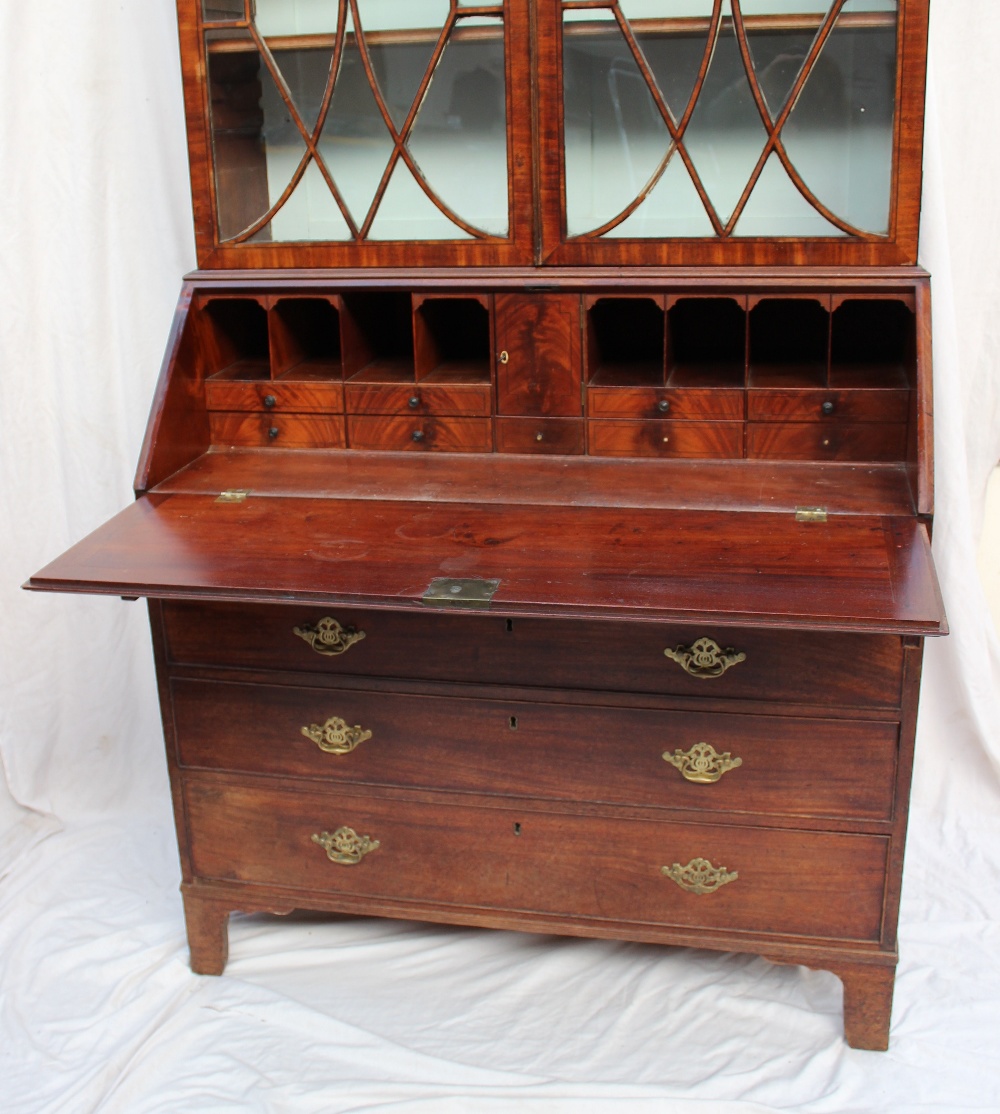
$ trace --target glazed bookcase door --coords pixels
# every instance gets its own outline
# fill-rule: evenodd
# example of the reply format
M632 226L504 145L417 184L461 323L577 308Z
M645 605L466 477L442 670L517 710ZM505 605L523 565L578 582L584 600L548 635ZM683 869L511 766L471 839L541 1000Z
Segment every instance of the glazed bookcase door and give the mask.
M916 262L928 0L543 0L538 23L539 56L553 60L543 77L539 102L544 261L561 264L741 264L884 265Z
M211 267L458 265L513 265L532 258L531 101L528 0L291 0L178 0L188 114L199 263Z

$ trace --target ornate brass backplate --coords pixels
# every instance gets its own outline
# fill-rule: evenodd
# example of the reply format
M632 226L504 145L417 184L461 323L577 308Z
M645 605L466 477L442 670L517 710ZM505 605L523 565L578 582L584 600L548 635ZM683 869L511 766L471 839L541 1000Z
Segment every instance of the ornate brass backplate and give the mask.
M713 867L710 861L702 858L694 858L685 867L676 862L670 866L662 866L661 872L676 883L681 888L687 892L702 895L716 892L720 887L738 879L738 871L729 872L725 867Z
M315 626L293 627L294 634L303 639L316 652L325 656L336 656L345 652L352 646L366 637L365 632L343 627L336 619L329 616L322 618Z
M691 676L701 679L710 679L720 677L731 667L746 660L746 654L731 647L723 649L713 640L703 636L689 646L680 645L673 649L664 649L664 655L678 664Z
M325 850L329 861L342 865L357 865L365 855L379 848L380 842L367 836L359 836L355 830L345 825L330 833L325 831L321 833L312 835L311 840Z
M325 754L344 755L350 753L361 743L372 737L372 730L363 729L360 725L349 726L342 718L334 716L321 725L314 724L301 727L301 734L313 741Z
M726 772L742 765L741 757L732 758L731 752L718 753L710 743L698 742L686 751L678 749L673 752L665 751L662 756L663 760L677 768L687 781L699 784L711 784L719 781Z

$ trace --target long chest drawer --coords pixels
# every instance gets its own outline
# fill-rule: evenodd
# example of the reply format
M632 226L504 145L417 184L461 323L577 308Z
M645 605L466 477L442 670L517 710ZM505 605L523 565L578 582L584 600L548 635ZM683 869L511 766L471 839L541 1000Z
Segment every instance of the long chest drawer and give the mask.
M183 767L329 780L345 785L370 784L649 807L860 820L892 820L899 724L889 722L729 714L447 697L347 689L233 683L174 678L171 687L179 761Z
M298 606L171 602L163 605L167 655L172 664L223 666L350 676L389 677L485 684L663 694L712 699L763 700L841 708L898 708L900 701L903 656L901 639L896 636L805 631L779 631L640 623L518 618L432 611L392 611Z
M509 807L485 808L446 806L372 794L275 790L205 775L185 778L184 793L191 829L191 856L196 877L285 888L292 891L370 899L373 913L381 899L469 909L495 909L638 925L658 925L864 941L879 940L888 840L875 836L553 814Z

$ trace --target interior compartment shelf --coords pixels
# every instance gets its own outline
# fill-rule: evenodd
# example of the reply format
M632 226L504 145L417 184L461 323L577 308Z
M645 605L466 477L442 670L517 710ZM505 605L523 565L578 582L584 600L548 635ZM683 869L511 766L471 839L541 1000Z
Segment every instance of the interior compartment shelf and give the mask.
M360 382L398 383L415 381L414 348L411 299L407 293L388 292L366 293L344 294L341 299L342 320L343 369L345 378Z
M746 313L741 301L733 298L678 298L670 307L668 313L668 386L679 388L742 388L745 380L746 358Z
M489 299L485 296L453 297L415 297L413 320L414 334L414 368L417 381L437 384L490 383L491 355Z
M601 297L588 300L586 320L587 340L588 381L591 386L610 387L664 386L665 382L665 323L662 297Z
M270 314L272 367L274 378L289 381L340 380L342 376L340 317L338 308L330 299L278 299Z
M749 312L749 388L813 388L826 386L829 350L830 316L826 306L817 298L767 298L759 301Z
M833 312L831 334L830 385L847 389L907 388L912 386L915 372L915 316L902 299L845 299Z
M224 380L260 380L270 378L270 361L267 313L258 300L251 298L222 298L208 300L203 310L207 322L205 352L207 375Z

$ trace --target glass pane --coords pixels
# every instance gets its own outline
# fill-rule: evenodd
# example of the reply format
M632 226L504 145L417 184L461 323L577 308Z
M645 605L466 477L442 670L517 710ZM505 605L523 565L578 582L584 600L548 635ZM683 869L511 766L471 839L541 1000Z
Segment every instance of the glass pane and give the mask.
M417 183L406 164L399 160L394 170L368 236L373 240L446 240L468 239L472 238L437 209Z
M205 22L217 21L215 22L243 20L245 12L244 0L203 0L203 18Z
M747 23L747 40L756 76L773 121L779 116L813 46L825 12L788 26L755 27L752 21Z
M676 153L671 159L661 179L640 206L623 222L604 235L609 238L662 238L709 237L714 235L714 230L703 203L681 158Z
M382 5L369 0L359 5L365 41L379 90L396 128L401 129L423 82L448 15L448 4L437 1L414 4L400 12L395 27L386 27L388 13Z
M463 20L450 35L410 134L408 147L428 184L441 201L472 227L498 237L509 234L506 110L503 23L501 19L480 20L471 28Z
M333 53L332 46L298 50L273 50L272 56L290 93L293 102L308 131L312 133L315 128L328 82Z
M338 9L337 0L255 0L256 13L254 22L260 34L266 37L273 36L315 34L335 34L337 25Z
M676 122L683 119L706 51L713 6L712 0L635 0L622 0L621 7L630 24L658 87ZM673 26L667 21L681 18L688 21L684 27Z
M449 0L359 0L358 5L361 26L364 32L411 30L443 27L449 12Z
M830 8L831 0L741 0L740 9L745 19L757 16L792 15L806 15L825 16Z
M759 160L767 141L767 134L755 103L734 30L731 23L721 31L707 76L685 136L685 144L710 199L723 224L729 220ZM732 13L728 0L723 1L723 14L728 16Z
M779 158L771 154L732 235L739 237L774 237L797 236L840 237L846 234L825 219L803 196L787 173Z
M566 21L563 38L565 159L567 230L571 237L597 229L626 209L647 186L669 149L671 137L641 72L617 24L607 19L587 22Z
M302 178L288 199L271 221L271 238L280 241L341 241L351 239L350 230L317 164L311 160Z
M352 34L345 44L330 111L321 134L319 150L356 224L360 227L365 220L394 149L393 141L380 112L365 71L359 46Z
M871 0L848 0L783 130L782 137L787 154L801 176L820 201L851 226L870 233L887 235L890 206L896 71L896 5L876 4Z
M220 239L231 239L262 218L285 190L307 148L270 73L246 32L210 32L207 37L213 149Z

